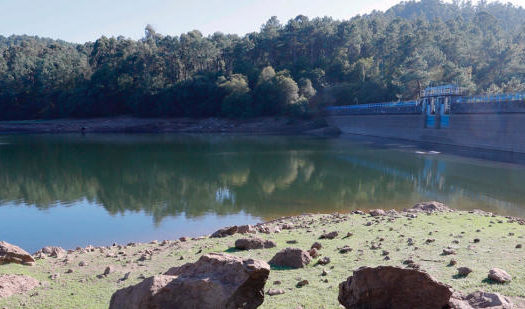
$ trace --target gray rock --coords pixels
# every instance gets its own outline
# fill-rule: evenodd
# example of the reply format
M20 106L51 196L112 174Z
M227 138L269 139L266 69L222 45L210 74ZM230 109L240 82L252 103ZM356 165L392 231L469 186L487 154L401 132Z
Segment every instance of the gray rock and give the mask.
M208 254L203 256L195 263L189 263L182 266L173 268L164 274L148 278L136 285L119 290L112 295L109 309L173 308L197 308L208 309L223 308L227 309L248 308L256 308L264 302L264 287L270 271L270 266L264 261L242 258L225 254Z
M499 283L506 283L511 281L512 279L512 277L505 271L501 269L497 268L494 268L489 271L488 278L495 281Z
M447 286L434 280L431 276L424 272L415 270L389 266L381 266L376 268L364 267L354 271L353 275L339 285L339 292L338 301L346 308L423 308L445 308L448 304L453 291Z
M311 256L305 251L301 249L295 248L285 248L277 253L268 263L275 266L284 267L299 268L303 268L311 262Z
M271 240L266 240L256 237L252 237L254 238L245 238L237 239L235 242L235 248L241 250L248 250L257 249L272 248L276 246L275 242Z
M34 265L35 261L33 257L27 252L21 248L3 241L0 241L0 265L5 264L11 263L15 263L25 265Z
M458 271L458 275L461 276L468 276L472 271L473 270L468 267L460 267L456 270Z

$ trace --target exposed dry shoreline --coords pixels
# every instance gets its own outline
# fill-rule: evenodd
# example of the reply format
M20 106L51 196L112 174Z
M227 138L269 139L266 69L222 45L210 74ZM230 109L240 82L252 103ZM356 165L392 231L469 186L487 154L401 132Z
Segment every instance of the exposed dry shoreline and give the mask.
M292 119L281 117L271 117L237 120L214 118L201 119L179 118L146 118L124 117L116 117L112 118L74 119L39 120L17 121L0 121L0 133L125 133L231 133L254 134L298 134L322 128L326 126L325 122L321 119L308 120Z
M338 308L338 285L361 266L375 267L379 265L422 269L439 281L465 293L481 290L508 296L520 309L525 303L525 270L522 266L525 241L525 219L510 217L504 217L481 211L457 211L446 208L429 211L423 210L354 212L345 214L308 214L277 219L250 227L221 228L215 235L144 243L116 244L111 246L79 248L67 251L59 248L40 251L33 255L36 260L35 266L9 264L0 266L0 273L11 275L22 274L39 281L40 285L30 291L0 299L0 308L89 308L107 308L112 294L117 290L136 284L151 276L166 272L170 268L197 261L202 256L213 252L230 254L238 257L269 261L279 251L287 247L309 250L314 242L322 244L319 255L303 268L295 269L272 268L264 290L281 290L282 294L266 295L261 308ZM236 240L254 237L275 243L275 247L244 251L235 248ZM495 284L487 279L487 274L494 266L503 269L512 276L512 280L504 284ZM468 267L473 272L464 277L457 276L459 267ZM329 264L321 264L321 259L327 259ZM307 281L306 285L298 284Z

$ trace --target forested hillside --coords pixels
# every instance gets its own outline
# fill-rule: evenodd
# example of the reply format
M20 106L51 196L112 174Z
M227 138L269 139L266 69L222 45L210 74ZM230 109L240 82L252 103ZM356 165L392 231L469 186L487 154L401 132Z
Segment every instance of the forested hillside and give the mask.
M146 117L250 117L283 114L301 116L327 104L351 104L416 98L419 89L431 83L455 82L467 87L473 93L525 91L525 9L507 4L482 2L475 6L468 2L456 1L450 4L435 0L403 2L385 12L377 12L340 21L327 17L310 19L300 15L282 25L275 17L267 21L259 31L242 36L217 33L206 37L196 30L177 36L166 36L158 33L150 26L146 27L144 38L138 41L122 37L112 38L101 37L95 42L80 44L28 36L0 37L0 119L21 119L131 115Z

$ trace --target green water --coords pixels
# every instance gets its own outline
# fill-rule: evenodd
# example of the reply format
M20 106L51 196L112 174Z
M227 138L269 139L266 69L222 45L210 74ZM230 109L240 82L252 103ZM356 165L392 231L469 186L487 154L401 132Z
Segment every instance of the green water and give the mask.
M355 209L380 208L403 208L424 200L441 200L456 208L467 209L479 208L507 215L525 216L525 169L520 165L447 154L446 150L436 154L416 145L388 144L342 138L328 139L295 136L287 137L254 137L199 135L195 136L173 135L0 135L0 238L32 250L47 245L60 245L66 247L91 244L105 245L114 242L143 241L209 233L224 225L260 222L277 217L308 212L345 212Z

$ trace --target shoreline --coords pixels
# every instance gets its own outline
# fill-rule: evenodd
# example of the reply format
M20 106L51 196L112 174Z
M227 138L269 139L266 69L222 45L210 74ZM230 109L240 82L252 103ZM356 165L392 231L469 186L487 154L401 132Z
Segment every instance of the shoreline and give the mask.
M84 119L25 120L17 121L0 121L0 134L23 133L78 133L82 134L93 133L222 133L245 134L300 134L312 131L313 135L317 130L327 127L326 122L322 119L294 119L283 117L267 117L248 119L205 118L201 119L183 118L140 118L125 116L120 117Z
M140 282L150 276L165 272L172 267L195 261L205 254L214 252L267 261L278 251L288 246L308 250L315 241L322 243L321 255L302 269L272 269L264 291L273 288L284 289L285 293L281 295L266 296L262 308L294 308L298 306L305 308L338 308L337 297L338 284L351 275L352 271L362 266L390 265L404 267L404 260L412 259L419 269L426 271L439 281L465 292L480 290L499 293L521 303L525 297L525 270L522 266L522 244L525 245L525 219L499 216L488 212L453 210L447 208L429 211L408 209L401 211L373 210L369 212L355 211L348 213L320 214L307 214L285 217L249 226L226 227L213 234L192 238L182 237L177 240L152 241L148 243L115 244L111 246L77 248L73 250L53 249L47 253L42 250L35 255L36 261L34 266L10 264L0 266L0 272L7 274L23 274L39 280L41 285L31 292L0 298L0 308L15 308L22 306L29 308L74 308L81 305L92 308L107 308L112 294L117 290ZM255 237L275 242L276 248L243 251L236 249L234 243L237 239ZM491 267L499 267L509 272L513 279L508 285L492 284L483 279ZM456 266L450 267L449 262L453 259L457 261L457 267L468 266L474 270L467 278L456 278ZM326 266L317 264L321 257L329 257L332 261ZM297 279L306 280L310 283L302 288L296 287ZM453 248L454 254L442 255L443 248ZM333 239L321 237L328 232L337 232ZM342 254L340 248L348 246L352 249ZM315 295L318 289L326 290L325 295ZM108 266L112 271L104 275Z

